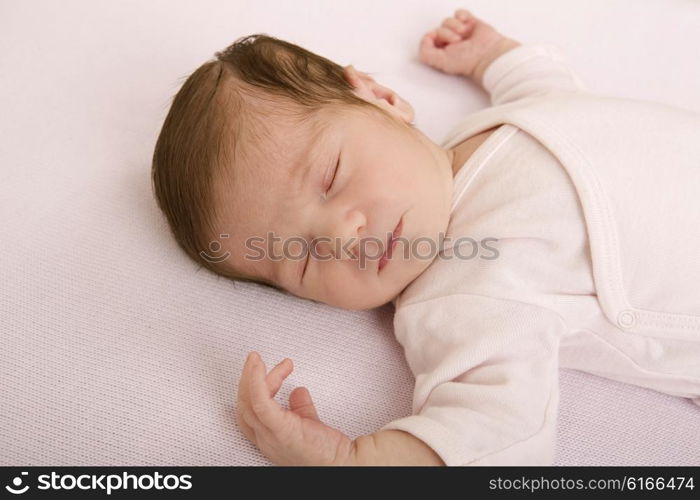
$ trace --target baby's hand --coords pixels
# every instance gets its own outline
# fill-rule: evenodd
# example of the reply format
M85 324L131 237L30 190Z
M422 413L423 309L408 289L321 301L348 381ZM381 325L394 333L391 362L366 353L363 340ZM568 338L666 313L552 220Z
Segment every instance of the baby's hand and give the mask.
M289 396L289 411L282 408L274 399L283 381L293 370L292 361L288 358L279 363L266 376L266 367L256 351L248 354L239 384L237 415L237 422L244 435L259 448L265 456L277 465L346 465L353 454L354 444L350 438L341 432L321 423L308 391L305 387L296 387Z
M420 61L445 73L465 76L473 78L481 84L481 75L490 62L506 51L520 44L505 37L498 32L490 25L475 17L465 9L458 9L453 17L447 18L443 21L442 25L424 35L420 42L419 55Z

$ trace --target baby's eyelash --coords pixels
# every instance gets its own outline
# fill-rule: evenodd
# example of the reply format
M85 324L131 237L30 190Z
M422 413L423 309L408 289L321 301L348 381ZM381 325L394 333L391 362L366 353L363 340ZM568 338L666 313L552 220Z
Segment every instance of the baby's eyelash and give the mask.
M338 158L333 175L333 176L329 185L327 189L326 188L326 193L331 190L333 184L337 175L338 170L339 168L340 156L339 154Z
M302 271L301 276L300 283L303 281L310 258L310 253L312 252L307 252L307 258L305 262L304 267Z

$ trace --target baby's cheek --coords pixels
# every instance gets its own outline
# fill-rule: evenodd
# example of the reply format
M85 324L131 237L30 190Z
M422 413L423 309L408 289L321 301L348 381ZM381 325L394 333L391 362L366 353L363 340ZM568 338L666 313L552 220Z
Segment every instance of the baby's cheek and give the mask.
M326 296L338 299L346 299L353 296L357 291L363 287L362 272L360 268L359 260L353 261L343 261L332 259L319 268L318 279L319 288Z

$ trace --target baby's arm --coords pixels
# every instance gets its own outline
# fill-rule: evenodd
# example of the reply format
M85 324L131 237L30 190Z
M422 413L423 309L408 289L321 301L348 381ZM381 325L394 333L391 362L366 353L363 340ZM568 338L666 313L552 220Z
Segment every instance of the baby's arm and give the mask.
M484 72L493 61L508 51L521 45L515 40L506 37L497 31L490 25L463 9L457 9L453 17L445 18L442 25L425 34L420 42L419 57L422 62L436 69L449 74L466 76L481 84Z
M390 430L405 431L429 446L447 466L498 465L551 465L553 460L558 399L558 355L560 339L567 327L557 314L539 306L525 303L516 298L497 298L475 293L456 293L406 305L397 311L393 322L415 380L412 415L397 419L381 427L375 435ZM501 258L532 243L528 238L517 239L514 245L503 244ZM391 460L408 460L391 454ZM470 275L478 282L479 272Z
M483 87L490 95L492 105L499 105L557 90L585 90L586 86L566 62L566 58L559 48L551 44L540 44L524 45L501 34L488 24L462 9L458 9L454 17L445 19L440 27L429 32L422 38L419 51L421 61L445 73L467 76Z
M307 388L297 388L290 394L288 410L281 407L274 398L283 381L292 372L293 364L288 358L279 363L268 373L260 356L253 351L246 360L239 385L236 423L245 436L259 448L262 453L274 463L280 465L338 465L342 466L365 465L445 465L438 455L421 440L402 430L383 430L373 434L361 436L353 441L343 433L326 425L320 419Z
M354 466L445 466L444 462L435 451L422 441L405 431L390 429L355 438L353 451L345 465Z

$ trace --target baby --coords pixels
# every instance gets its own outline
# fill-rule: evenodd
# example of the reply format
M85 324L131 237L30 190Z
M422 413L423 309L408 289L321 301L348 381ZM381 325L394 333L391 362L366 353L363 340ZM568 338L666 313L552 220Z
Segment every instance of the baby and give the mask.
M354 439L320 421L308 390L302 386L291 392L287 410L273 399L293 366L288 358L268 371L257 352L248 354L238 388L237 422L242 432L274 463L282 465L549 465L553 462L560 367L573 368L700 402L700 239L697 194L700 183L700 115L659 104L591 95L554 45L521 45L461 8L420 40L420 61L446 73L471 78L488 92L493 106L465 118L439 146L413 126L414 109L396 93L350 65L343 67L290 43L260 34L242 38L191 74L173 100L155 148L153 166L154 193L177 242L190 257L213 272L232 279L262 283L288 294L346 309L369 309L391 302L395 305L394 328L416 380L412 415L390 422L377 432Z

